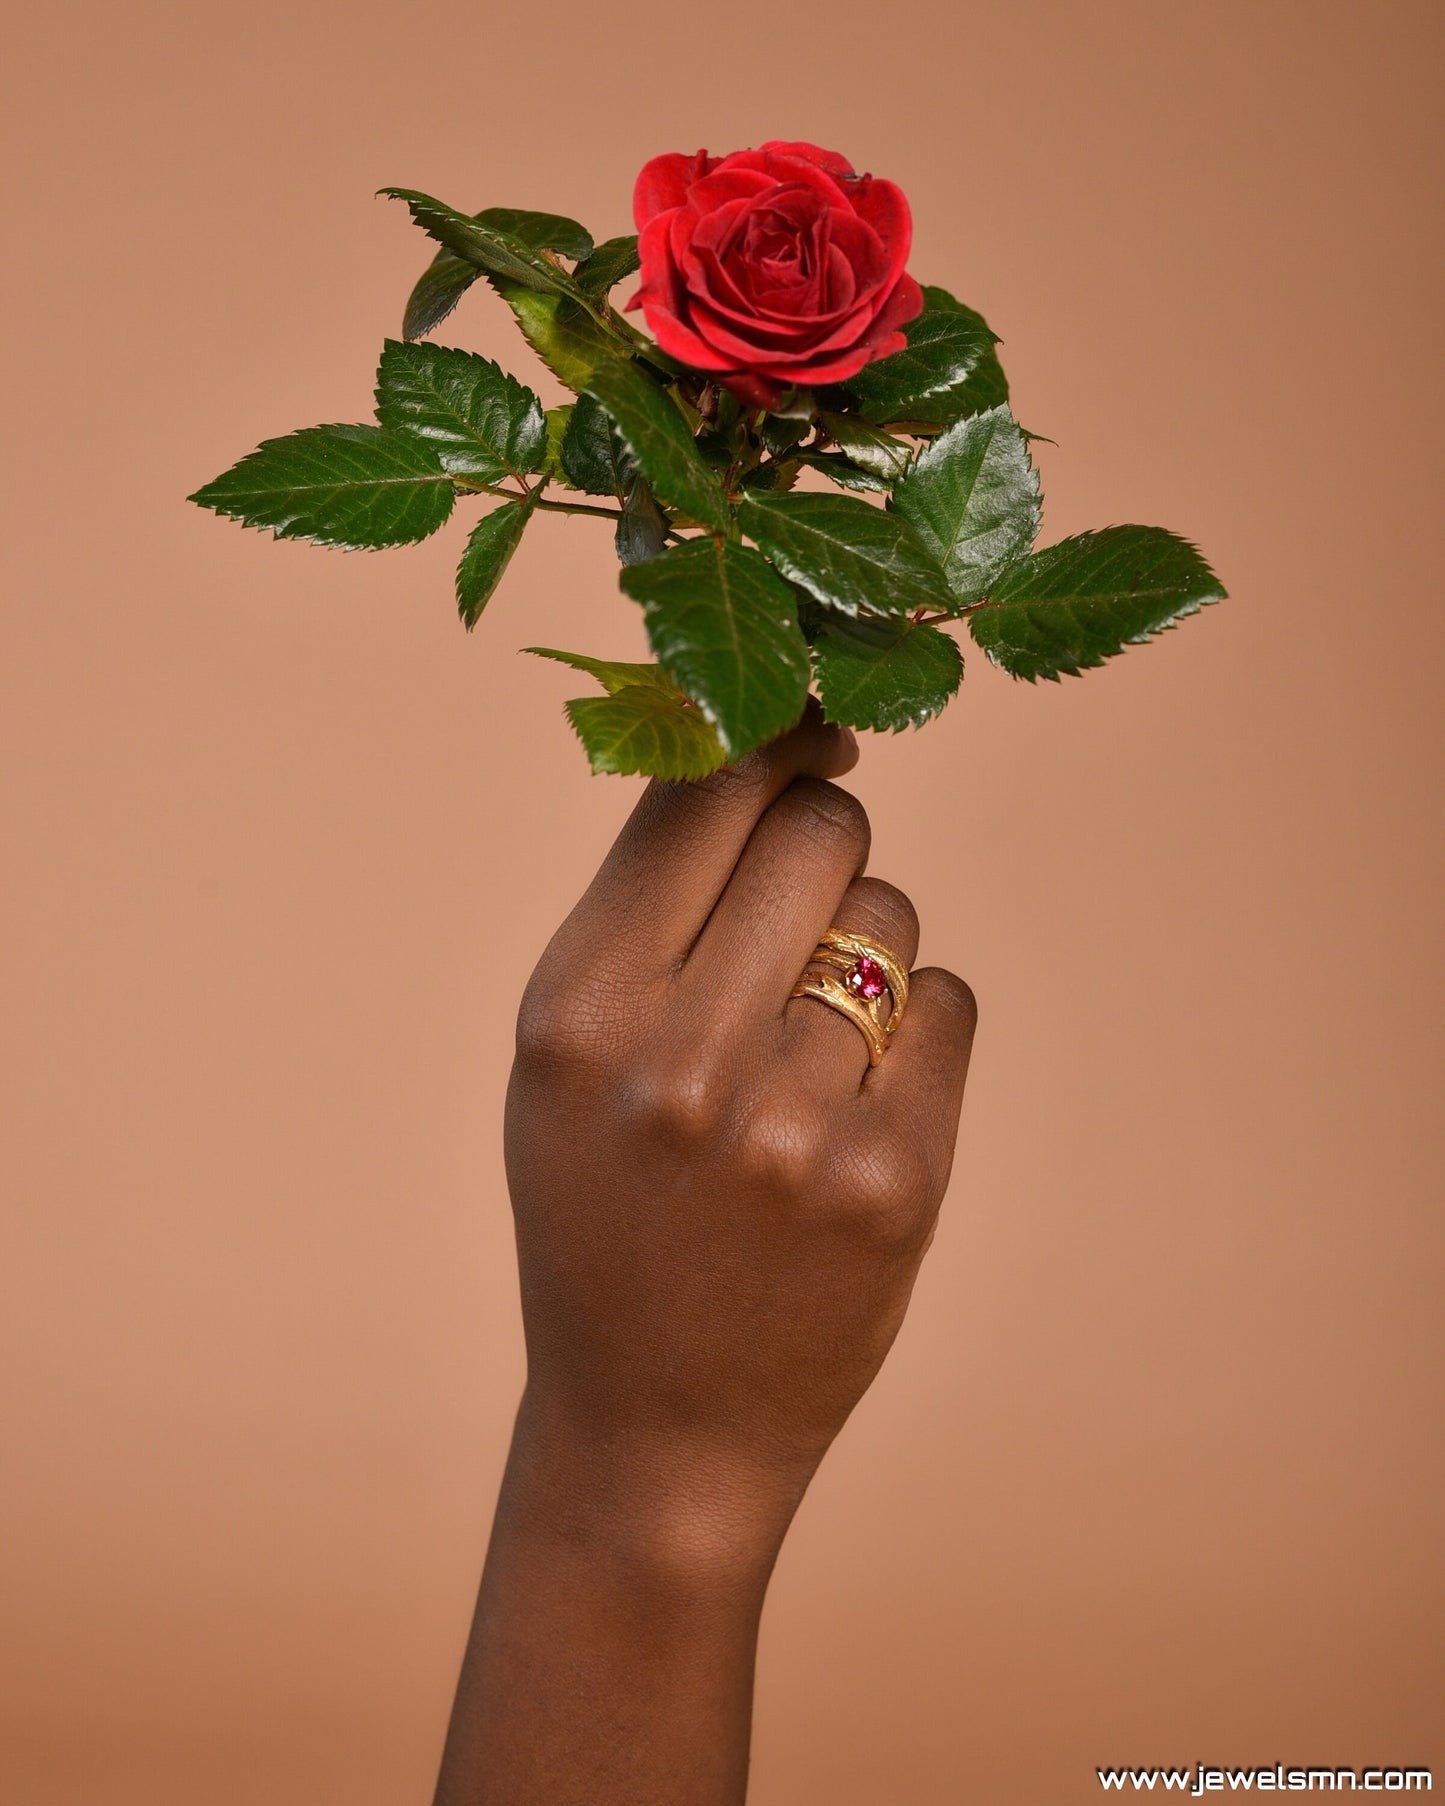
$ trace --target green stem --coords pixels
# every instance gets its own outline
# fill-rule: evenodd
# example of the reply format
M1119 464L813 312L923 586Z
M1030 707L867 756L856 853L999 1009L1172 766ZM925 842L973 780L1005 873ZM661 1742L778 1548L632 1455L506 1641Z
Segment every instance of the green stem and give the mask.
M574 504L538 498L532 505L538 509L569 514L590 515L615 520L622 518L623 511L587 504Z
M470 481L463 477L455 477L454 482L469 493L484 494L505 500L526 502L535 508L547 511L597 516L614 520L621 518L622 510L586 504L577 504L548 500L523 486L520 492L494 485Z
M987 597L977 602L965 605L956 611L950 612L939 611L931 614L922 609L913 612L909 617L912 625L917 626L938 624L961 619L987 605Z

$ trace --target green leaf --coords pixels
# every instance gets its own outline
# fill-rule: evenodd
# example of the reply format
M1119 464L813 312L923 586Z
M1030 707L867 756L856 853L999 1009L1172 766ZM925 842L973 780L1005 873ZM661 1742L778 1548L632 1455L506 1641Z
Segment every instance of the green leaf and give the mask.
M1007 400L1008 386L994 348L998 340L981 315L959 302L945 290L926 287L924 311L904 328L907 348L865 366L846 382L845 391L857 399L862 417L873 423L908 422L940 425Z
M1163 528L1125 525L1073 536L1009 566L995 582L988 603L969 615L970 632L992 661L1020 679L1057 679L1061 673L1077 675L1121 651L1128 644L1140 643L1227 594L1194 545Z
M493 284L510 306L524 337L551 371L571 390L583 391L598 365L617 356L620 347L577 302L555 294L541 294L516 283L498 280Z
M778 419L796 419L806 424L815 419L818 406L817 396L813 388L793 386L784 390L778 402L772 410L772 415Z
M625 594L642 603L650 643L661 664L713 723L731 760L792 726L803 710L811 677L811 665L790 589L759 552L734 544L699 537L625 569L619 581Z
M952 636L933 627L862 620L829 622L814 640L814 654L820 695L827 720L861 728L896 731L923 724L940 712L957 689L963 670L961 655Z
M922 606L949 610L954 605L940 566L907 521L851 496L807 494L746 495L739 518L743 530L784 573L823 602L850 615L864 609L885 614L904 614Z
M589 232L574 219L549 213L500 207L483 210L472 216L474 222L489 230L503 234L535 250L551 249L572 260L587 259L593 254L593 241Z
M994 341L981 320L951 308L926 306L905 328L906 348L866 365L847 381L846 388L861 401L868 419L914 418L920 403L962 384Z
M622 689L639 685L657 687L675 696L680 696L677 687L658 664L648 662L634 663L603 660L555 649L535 646L522 649L528 653L556 661L593 675L610 695Z
M884 488L902 477L909 465L910 449L906 444L856 416L841 415L824 411L820 417L821 424L836 442L840 450L852 463L880 479Z
M533 512L531 503L520 501L505 503L482 518L472 530L456 574L456 596L461 619L469 630L475 625L506 569Z
M784 462L761 465L746 473L742 478L742 488L758 491L786 491L794 486L798 473L800 460L793 458Z
M591 394L583 393L576 404L561 449L562 467L571 484L593 495L613 495L623 504L614 535L618 558L625 567L656 555L666 544L668 524L653 491L620 438L606 409Z
M402 332L404 340L412 341L425 336L449 316L462 296L477 278L479 273L476 266L442 249L423 272L412 291L405 308Z
M573 487L561 467L561 447L576 404L568 403L546 410L545 416L545 439L541 459L532 467L550 480L561 482L564 486Z
M728 507L722 487L699 454L682 415L667 395L646 377L634 361L613 359L595 368L584 387L607 409L628 447L661 500L702 525L724 533L730 525Z
M268 441L188 499L249 526L270 529L277 538L298 538L345 549L377 548L422 540L440 527L451 512L455 488L428 445L408 435L369 425L323 425Z
M735 440L720 433L713 423L704 423L691 410L681 411L690 431L697 431L694 443L699 455L714 473L726 473L738 460L739 448Z
M575 405L561 448L562 469L575 487L589 494L622 498L631 484L637 468L617 436L610 416L594 395L583 393Z
M925 407L924 420L943 424L1008 402L1010 391L996 348L999 341L981 314L959 301L944 288L924 285L925 307L956 313L971 322L987 336L989 345L967 376L960 383L929 399Z
M894 493L893 508L910 522L943 568L957 602L965 605L984 595L998 572L1030 548L1042 517L1038 477L1030 459L1027 442L1005 405L958 422L922 449Z
M606 240L586 260L575 268L573 276L579 287L587 294L599 297L640 268L637 235L626 235Z
M647 480L639 473L633 477L623 498L623 508L615 530L614 543L618 559L623 566L629 566L653 557L662 551L666 543L668 523Z
M668 779L699 779L723 765L727 756L713 727L700 710L674 691L667 692L652 684L621 687L614 695L571 700L564 707L587 752L594 773L646 774Z
M840 453L803 450L794 454L799 462L822 473L839 486L849 490L869 493L886 492L891 488L891 483L854 464Z
M382 425L410 435L430 445L443 468L456 475L493 482L531 470L544 450L546 429L541 399L492 361L473 352L427 344L411 344L388 340L384 346L377 378L377 415Z
M408 342L424 336L446 319L481 272L479 264L443 248L417 281L405 309L402 336ZM498 229L535 250L552 249L572 257L588 258L592 241L585 228L562 216L494 207L472 217L474 223Z
M457 211L428 195L404 188L384 188L378 193L405 201L416 224L453 255L490 274L540 292L562 295L574 292L570 279L543 255L521 239Z
M761 422L758 429L759 436L767 451L777 457L799 444L808 435L812 423L810 419L787 418L769 414Z

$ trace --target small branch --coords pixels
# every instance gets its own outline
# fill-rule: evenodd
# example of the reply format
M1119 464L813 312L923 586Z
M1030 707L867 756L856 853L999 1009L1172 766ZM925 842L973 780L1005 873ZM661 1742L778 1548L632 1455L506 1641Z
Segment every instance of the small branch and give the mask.
M541 510L572 514L597 516L614 520L622 518L624 510L584 504L574 504L538 498L532 505Z
M533 508L547 511L598 516L614 520L621 518L623 511L589 504L576 504L546 499L522 486L520 491L468 480L462 476L453 480L468 493L484 494L508 501L529 503Z

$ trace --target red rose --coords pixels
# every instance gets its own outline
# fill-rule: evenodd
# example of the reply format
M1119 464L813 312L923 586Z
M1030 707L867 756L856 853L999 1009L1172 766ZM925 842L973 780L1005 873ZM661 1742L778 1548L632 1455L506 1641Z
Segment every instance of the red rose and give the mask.
M774 142L719 158L671 153L653 158L641 171L633 194L643 282L631 306L640 305L660 347L672 357L710 374L755 406L775 406L785 386L843 381L870 361L904 348L900 327L922 311L921 289L904 268L911 242L911 214L903 193L893 182L855 174L842 156L809 144Z

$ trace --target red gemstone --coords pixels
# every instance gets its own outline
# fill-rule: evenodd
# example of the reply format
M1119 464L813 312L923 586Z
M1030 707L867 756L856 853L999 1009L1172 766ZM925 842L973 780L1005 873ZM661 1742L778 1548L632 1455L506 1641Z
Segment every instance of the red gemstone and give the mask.
M870 957L864 956L859 959L845 977L846 988L854 994L866 1000L874 1000L882 994L886 986L886 977L881 965Z

